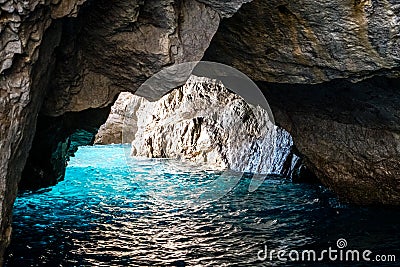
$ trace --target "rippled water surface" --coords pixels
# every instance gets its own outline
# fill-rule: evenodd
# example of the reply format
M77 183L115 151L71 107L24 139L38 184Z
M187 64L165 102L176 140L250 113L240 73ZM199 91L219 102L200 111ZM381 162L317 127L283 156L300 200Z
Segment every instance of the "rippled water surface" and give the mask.
M336 241L340 238L347 239L347 248L362 250L369 249L375 254L394 254L398 261L393 266L400 264L400 213L399 209L355 207L340 204L330 192L317 185L294 184L275 178L268 178L256 192L248 193L249 179L243 178L233 190L218 201L202 205L194 205L196 201L188 191L216 178L214 173L182 167L177 171L167 167L162 161L150 160L138 160L136 172L130 172L126 165L123 146L104 146L82 147L70 161L64 181L53 187L39 192L20 194L15 204L12 243L6 254L6 266L250 266L291 265L278 259L262 261L257 259L257 253L264 248L293 250L314 249L318 251L332 247L336 248ZM140 179L145 179L147 172L158 170L155 181L140 187ZM329 260L315 265L333 264ZM342 266L355 263L337 263ZM300 264L291 262L294 267Z

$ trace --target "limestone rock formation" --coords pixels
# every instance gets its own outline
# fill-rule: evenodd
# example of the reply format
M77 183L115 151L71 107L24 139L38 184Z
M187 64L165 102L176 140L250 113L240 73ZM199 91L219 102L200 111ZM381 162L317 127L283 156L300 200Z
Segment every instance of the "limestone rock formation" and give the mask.
M122 92L113 107L107 122L100 129L96 139L96 143L120 143L122 139L122 131L131 132L132 144L132 156L139 156L161 158L173 158L192 161L216 169L231 169L236 171L291 176L299 170L294 168L301 166L300 160L294 153L292 138L286 131L275 126L269 121L267 111L259 107L255 107L248 104L240 97L230 92L219 82L207 78L191 77L184 86L174 90L155 102L150 102L141 97ZM129 117L129 114L135 114L135 117Z
M36 119L46 91L47 83L51 73L51 69L54 63L54 48L59 44L61 33L61 24L57 22L51 23L55 18L72 16L76 15L75 11L82 1L57 1L53 3L49 1L7 1L0 1L0 130L0 150L1 154L0 161L0 258L3 254L3 250L9 242L11 231L11 220L12 208L17 192L17 184L21 176L35 132Z
M49 86L49 91L42 112L52 116L57 116L69 111L80 111L89 108L105 107L114 101L116 95L121 91L134 91L148 78L165 66L186 61L195 61L200 60L219 24L220 18L217 12L205 5L194 0L184 1L129 1L121 0L113 1L101 0L82 10L82 15L76 19L70 19L64 23L62 44L58 51L54 76Z

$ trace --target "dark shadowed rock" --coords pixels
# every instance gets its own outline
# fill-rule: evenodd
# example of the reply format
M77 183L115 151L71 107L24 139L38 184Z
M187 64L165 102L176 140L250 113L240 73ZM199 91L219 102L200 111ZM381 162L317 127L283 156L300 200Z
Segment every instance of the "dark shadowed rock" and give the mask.
M58 48L57 63L43 110L46 114L54 116L69 111L79 111L89 108L105 107L114 101L116 95L121 91L129 91L133 92L146 80L166 66L187 61L197 61L201 59L219 25L220 18L217 12L205 5L194 0L184 1L130 1L120 0L114 1L100 0L83 9L80 17L67 19L64 24L62 46Z
M222 17L230 17L235 14L244 3L247 3L253 1L251 0L200 0L198 1L204 3L209 6L210 6L215 10L216 10L220 13Z
M378 77L355 84L344 80L338 80L318 85L301 85L259 84L265 91L277 122L290 132L299 151L304 156L307 163L326 185L333 189L342 199L360 204L373 203L400 204L400 111L397 106L400 101L400 80Z
M398 80L390 80L376 78L360 82L362 80L375 75L393 77L398 77L399 61L400 29L398 21L399 7L397 1L349 1L345 0L325 1L316 1L310 0L289 2L280 0L266 1L256 0L246 4L231 18L222 21L219 29L205 55L205 59L225 63L237 68L259 82L264 84L263 89L272 107L276 122L290 132L299 151L324 183L335 191L345 200L362 204L373 203L400 204L400 195L399 164L400 160L398 132L399 119L398 96ZM309 84L328 82L313 86ZM282 84L268 84L273 82Z

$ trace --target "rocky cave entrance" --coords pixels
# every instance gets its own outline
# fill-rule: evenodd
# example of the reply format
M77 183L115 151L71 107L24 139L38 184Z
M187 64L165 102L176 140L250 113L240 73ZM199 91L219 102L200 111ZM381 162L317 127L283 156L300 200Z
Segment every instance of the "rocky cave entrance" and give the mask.
M336 72L332 69L317 70L303 64L299 73L296 65L298 60L283 53L276 44L286 43L288 49L296 45L289 38L303 27L302 23L293 26L295 16L288 6L273 7L257 1L244 5L233 17L223 19L218 28L210 27L210 31L204 34L204 42L188 49L202 52L208 47L203 59L232 65L250 75L258 84L270 103L278 124L289 131L293 137L300 154L305 155L305 162L327 186L334 189L343 199L361 203L387 203L398 200L397 187L398 167L397 150L381 151L387 147L397 148L398 116L396 109L398 94L398 79L377 76L366 80L363 71ZM151 26L161 37L165 33L171 34L171 48L185 45L184 40L175 44L174 34L185 36L188 28L199 22L187 20L191 10L209 10L204 5L192 3L185 5L175 3L165 6L159 6L152 2L139 3L120 1L110 3L106 1L87 1L80 9L76 18L69 17L55 20L47 38L52 40L57 30L61 39L55 50L55 63L47 89L47 96L38 120L36 136L21 184L21 188L28 188L29 183L35 187L53 183L62 177L66 155L64 141L77 129L84 129L88 134L85 142L91 142L97 128L105 121L118 92L138 87L148 78L149 74L180 59L169 52L160 56L159 51L146 51L143 45L148 43L149 39L119 38L124 34L140 37L136 34ZM353 153L354 147L358 147L358 167L354 168L346 162ZM372 149L370 145L354 137L362 135L384 145ZM269 33L268 43L258 43L254 37ZM218 24L219 20L211 12L203 15L208 16L210 25ZM351 126L345 137L335 135L346 126ZM278 56L287 56L287 64L283 62L275 65ZM291 75L285 76L270 75L284 69ZM287 36L274 35L285 28L291 33ZM256 63L263 67L253 68L256 61L247 59L262 55ZM29 181L25 173L35 173L35 179ZM250 20L255 19L254 23L247 26L241 22ZM259 23L264 17L268 17L267 23ZM375 151L375 157L368 154L371 149ZM263 16L258 16L256 10L262 10ZM243 35L235 34L244 27ZM260 46L269 48L264 51L259 50ZM377 155L385 161L374 160ZM42 182L44 176L52 178ZM190 59L194 54L184 54ZM390 170L386 175L381 169ZM127 59L126 54L135 55ZM104 62L110 63L106 69ZM313 86L307 83L320 83ZM130 73L138 74L133 78ZM378 75L388 74L384 71ZM216 30L214 38L209 42Z
M121 141L123 123L126 118L128 104L134 111L136 127L139 114L148 117L147 121L159 122L163 120L169 120L169 125L153 126L146 132L147 124L141 127L142 133L134 133L144 138L136 140L136 155L156 158L169 156L179 150L181 154L183 146L189 147L182 154L204 162L204 157L216 164L228 164L244 172L266 170L285 177L297 179L302 175L305 169L301 161L296 155L290 135L282 129L274 127L267 129L264 137L259 136L259 123L269 115L262 109L249 109L245 101L216 81L209 81L205 84L194 81L169 93L156 102L152 103L128 93L121 93L110 111L110 107L65 114L59 117L40 116L34 142L21 184L21 189L34 189L54 185L63 179L67 160L76 150L78 145L85 145L94 143L117 143ZM73 247L88 240L81 241L83 234L79 237L64 228L74 231L74 216L84 222L93 216L83 211L68 213L69 218L56 209L38 203L47 203L46 198L64 210L70 212L75 208L65 199L77 197L79 202L86 203L87 199L81 199L80 193L62 186L61 189L47 190L32 194L28 203L51 210L52 215L47 215L43 212L39 212L44 219L39 222L44 226L35 224L32 229L42 228L41 245L36 245L32 252L33 258L38 257L41 262L69 262L56 255L65 253L75 261L75 257L70 255L70 250L78 254ZM240 156L242 144L227 150L228 144L221 141L216 144L210 141L223 140L227 134L233 136L242 136L236 142L243 142L245 148L251 148L246 156L251 165L249 170ZM262 157L263 148L267 150L270 138L276 138L279 143L276 145L278 153L274 153L274 158ZM13 256L7 255L8 263L25 262L19 256L18 245L12 244L10 250ZM75 180L82 186L81 191L88 194L87 197L95 199L95 195L90 193L80 179ZM30 217L31 213L24 214L17 208L17 214L22 220L15 223L26 224L25 217ZM103 201L98 203L92 200L98 207L86 205L86 211L101 209ZM38 251L40 247L45 247L54 254L44 256ZM111 190L103 190L97 194L107 200ZM97 170L95 165L89 172L97 179L96 173L101 171L102 166ZM128 191L126 185L119 180L115 184ZM63 202L58 203L56 199L62 199L63 194L62 188L67 189ZM76 226L77 232L84 230L90 232L84 226ZM17 239L22 243L32 241L26 237ZM63 252L52 246L60 242ZM53 218L53 224L46 225L46 218ZM96 241L104 241L105 237L98 234ZM105 189L110 187L110 182L103 180ZM106 261L114 256L102 257L99 261ZM103 158L99 156L99 162L113 161ZM181 144L174 144L174 140L183 139ZM217 128L225 123L225 131ZM57 198L52 198L51 191L56 192ZM110 179L114 179L113 173L108 173ZM120 237L113 241L119 245ZM103 125L98 134L97 131L99 125ZM19 229L16 235L25 233ZM132 103L137 103L138 107L132 107ZM261 191L259 197L267 192ZM72 235L74 242L68 240ZM165 136L167 130L171 136ZM17 198L17 204L23 201ZM141 210L135 205L134 210ZM77 168L76 161L72 167ZM255 135L259 139L254 142ZM158 223L166 223L153 219ZM205 149L207 153L200 154ZM113 209L121 208L115 205ZM84 264L86 259L80 259ZM266 162L260 162L260 158ZM46 235L50 236L47 240Z
M281 175L294 181L316 181L313 174L307 169L300 158L289 133L282 129L271 124L264 133L254 132L254 128L261 127L269 113L261 108L257 110L218 81L206 78L198 78L194 76L182 86L168 93L159 100L152 102L127 92L120 94L113 106L100 109L92 109L80 112L70 112L58 117L40 116L32 148L19 186L20 190L35 190L55 184L63 179L68 160L81 145L129 143L133 145L131 153L135 156L143 156L151 158L177 158L188 159L201 164L209 164L220 169L230 169L241 172ZM236 135L243 137L232 140L228 138ZM124 132L130 139L123 138ZM131 139L138 134L137 140ZM178 128L173 127L183 122ZM150 127L152 131L144 131ZM168 120L168 124L162 123ZM178 143L173 143L179 139Z

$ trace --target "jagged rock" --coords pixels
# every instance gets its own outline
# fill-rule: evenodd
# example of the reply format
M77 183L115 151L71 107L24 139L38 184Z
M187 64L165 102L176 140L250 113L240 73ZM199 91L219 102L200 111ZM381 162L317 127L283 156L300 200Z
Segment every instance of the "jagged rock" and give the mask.
M267 1L256 0L243 6L233 17L222 21L219 29L205 55L205 59L229 64L244 72L260 84L270 104L277 123L290 132L297 147L307 163L325 184L336 192L343 200L363 204L385 203L390 204L400 204L400 182L399 178L400 164L399 141L397 137L400 120L398 104L398 80L388 80L376 78L360 81L374 75L398 78L400 42L399 11L400 7L396 1L316 1L310 0L289 2L281 0ZM312 86L308 84L325 82L324 84Z
M211 39L217 28L220 18L217 12L210 7L195 1L120 1L97 1L82 9L78 18L63 19L63 24L61 44L56 51L56 65L53 72L41 112L44 116L61 116L66 113L73 112L83 112L89 108L100 110L112 104L120 90L126 90L135 91L143 81L166 66L179 62L200 60ZM67 125L58 128L57 134L64 136L63 132L71 132ZM48 144L48 149L55 148L54 144ZM41 152L31 151L32 155ZM59 179L55 177L49 181ZM50 150L48 154L55 152Z
M35 131L36 119L44 97L47 85L54 63L54 48L59 44L61 33L61 26L60 22L51 23L53 11L57 10L58 16L69 16L74 6L78 5L78 1L71 1L65 0L53 5L50 1L13 1L9 0L0 2L0 140L0 149L1 153L0 162L0 266L2 262L2 256L10 238L12 208L17 192L17 184L20 179L31 145ZM66 2L70 2L69 7L59 6Z
M295 172L293 168L300 159L293 152L293 143L289 134L284 130L275 126L269 121L267 111L259 107L250 106L239 96L230 92L219 82L207 78L191 77L185 85L173 91L155 102L150 102L141 97L126 93L122 93L114 105L107 121L100 129L96 139L97 143L120 143L122 139L122 131L129 132L132 139L132 155L157 158L164 157L188 160L216 169L231 169L236 171L290 176ZM128 115L135 114L135 118Z
M230 17L235 14L244 3L247 3L253 1L251 0L200 0L198 1L206 4L212 7L219 12L222 17Z

